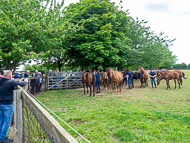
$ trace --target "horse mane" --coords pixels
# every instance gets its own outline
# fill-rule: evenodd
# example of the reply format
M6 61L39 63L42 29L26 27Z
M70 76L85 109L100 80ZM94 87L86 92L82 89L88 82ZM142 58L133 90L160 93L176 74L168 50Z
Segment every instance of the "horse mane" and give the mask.
M161 75L158 79L158 80L163 76L167 74L168 73L165 73Z

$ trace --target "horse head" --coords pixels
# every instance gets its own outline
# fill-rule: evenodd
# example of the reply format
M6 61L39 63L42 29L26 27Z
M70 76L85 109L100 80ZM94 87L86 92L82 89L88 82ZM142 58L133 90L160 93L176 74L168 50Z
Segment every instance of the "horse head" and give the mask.
M157 79L157 86L159 86L160 82L161 81Z
M142 66L139 66L138 71L138 72L142 72L142 68L143 70Z
M157 70L156 78L157 78L161 75L159 70L158 72Z
M108 72L110 74L110 78L112 78L114 70L113 69L109 69Z

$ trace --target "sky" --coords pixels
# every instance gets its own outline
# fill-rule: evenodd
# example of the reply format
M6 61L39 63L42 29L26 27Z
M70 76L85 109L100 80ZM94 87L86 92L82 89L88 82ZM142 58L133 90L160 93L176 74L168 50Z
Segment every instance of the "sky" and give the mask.
M130 14L128 14L134 18L138 17L139 20L145 19L143 20L148 21L147 26L151 26L149 28L157 34L161 32L165 32L165 36L169 36L167 37L172 40L172 39L176 38L176 40L174 41L172 46L170 46L170 50L173 51L173 55L176 55L178 60L177 63L181 63L183 62L187 64L190 64L190 48L189 44L190 38L190 1L188 0L122 0L123 9L121 10L125 11L129 9ZM65 6L68 6L69 4L79 2L79 0L65 0ZM120 0L111 0L113 3L114 1L117 6L119 4Z

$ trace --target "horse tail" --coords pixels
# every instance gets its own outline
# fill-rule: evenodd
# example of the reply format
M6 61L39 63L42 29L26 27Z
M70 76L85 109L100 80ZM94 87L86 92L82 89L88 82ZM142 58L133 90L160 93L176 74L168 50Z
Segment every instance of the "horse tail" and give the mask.
M186 79L187 79L185 76L184 72L182 72L183 74L183 78Z

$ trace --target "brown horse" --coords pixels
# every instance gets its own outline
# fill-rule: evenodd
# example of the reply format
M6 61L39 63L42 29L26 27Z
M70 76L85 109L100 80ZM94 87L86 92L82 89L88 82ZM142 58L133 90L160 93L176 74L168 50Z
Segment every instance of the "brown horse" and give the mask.
M95 96L95 89L94 91L95 87L95 78L94 73L86 72L82 74L82 80L84 91L84 95L85 93L85 88L84 83L86 83L87 93L88 95L88 85L90 89L90 97L92 93L91 85L92 86L93 84L93 96Z
M113 91L112 95L113 93L114 95L114 84L117 83L117 91L119 95L119 91L118 89L120 86L120 91L121 93L122 86L123 74L121 72L117 72L112 69L109 69L108 72L110 75L112 85Z
M142 66L141 65L138 69L138 71L142 73L144 77L144 80L145 86L148 86L148 82L147 82L149 74L148 75L148 71L144 70Z
M104 72L103 77L104 89L104 91L108 89L108 73L106 72Z
M179 74L179 78L181 86L182 88L182 77L185 79L187 79L185 76L184 72L183 72L179 70L170 71L168 70L163 70L161 71L157 71L157 77L156 75L157 78L161 75L165 73L177 72Z
M169 73L165 73L160 76L157 80L157 85L159 85L161 80L164 79L166 80L167 86L167 90L169 88L170 90L169 80L170 80L174 79L175 85L175 90L176 88L176 79L177 79L179 86L179 90L180 88L179 74L176 72L171 72Z

